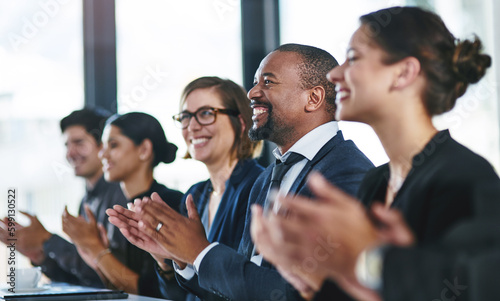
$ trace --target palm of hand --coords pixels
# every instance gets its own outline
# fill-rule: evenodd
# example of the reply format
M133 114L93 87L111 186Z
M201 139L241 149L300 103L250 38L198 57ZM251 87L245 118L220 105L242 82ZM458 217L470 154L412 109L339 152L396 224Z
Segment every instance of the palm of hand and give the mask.
M99 232L98 228L96 223L91 223L84 220L83 217L78 217L73 221L68 222L72 224L70 229L67 233L75 244L81 247L85 248L100 243Z

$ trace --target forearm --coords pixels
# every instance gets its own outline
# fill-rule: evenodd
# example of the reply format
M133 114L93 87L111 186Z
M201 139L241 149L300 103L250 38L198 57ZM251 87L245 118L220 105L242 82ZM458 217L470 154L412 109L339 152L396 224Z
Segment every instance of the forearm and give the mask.
M64 282L72 284L79 284L79 285L83 284L80 279L73 274L63 269L58 265L56 261L48 257L46 257L42 263L38 264L33 263L33 264L42 268L42 272L49 278L53 281L58 282Z
M156 265L156 276L158 280L159 289L160 291L161 297L171 300L185 300L186 298L187 291L180 286L175 277L175 273L173 267L165 263L164 264L165 268L160 267Z
M134 294L138 294L138 285L139 275L123 264L111 253L108 253L98 259L97 266L99 273L115 288Z
M51 279L55 281L61 281L83 285L98 287L103 287L103 283L97 273L92 268L88 266L78 253L77 249L74 245L62 238L54 234L50 239L43 244L45 259L39 264L42 268L44 273Z
M167 272L173 272L170 274L174 275L172 266L166 263L166 260L170 260L151 253L150 253L153 258L156 262L156 263L161 270Z
M302 300L299 294L291 285L286 282L276 270L258 266L251 262L241 255L227 246L220 245L213 248L205 257L201 263L198 278L200 287L210 291L215 291L219 295L234 300L272 300L276 299L295 300Z
M224 298L216 294L211 291L205 289L200 286L197 275L188 280L184 279L183 277L176 273L176 279L181 287L189 294L192 294L198 297L199 299L207 301L216 301L229 300L226 298ZM163 291L169 288L161 284L160 280L161 288L162 292Z

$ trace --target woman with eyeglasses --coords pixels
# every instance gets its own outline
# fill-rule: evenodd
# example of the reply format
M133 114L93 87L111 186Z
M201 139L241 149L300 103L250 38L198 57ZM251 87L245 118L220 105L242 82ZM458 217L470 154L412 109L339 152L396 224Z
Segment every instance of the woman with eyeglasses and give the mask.
M192 158L205 164L209 173L209 179L194 185L188 190L181 205L181 212L187 215L185 201L188 194L192 195L207 236L208 241L221 243L237 250L244 227L249 194L254 182L263 169L253 158L259 153L260 143L250 141L248 131L252 124L252 111L244 89L232 81L215 77L201 77L188 84L183 91L180 104L181 112L173 117L176 124L181 130L187 147L185 158ZM158 262L160 286L165 298L173 299L171 293L178 285L173 274L168 270L171 260L165 260L160 246L151 240L144 241L144 235L134 232L126 222L123 208L115 206L114 210L108 210L110 222L118 226L129 240L152 254ZM196 300L195 295L189 295L186 300ZM203 291L196 293L203 296Z
M254 181L263 169L252 157L256 155L259 143L253 142L248 138L248 130L251 126L252 122L251 118L252 114L245 91L234 82L216 77L203 77L195 80L186 86L183 92L181 102L181 112L173 117L177 126L182 129L182 134L188 148L185 158L191 158L203 162L207 167L210 178L191 187L185 195L192 194L195 201L209 240L214 241L222 240L227 245L237 249L243 228L248 194ZM237 208L238 216L229 216L232 210ZM238 224L226 218L237 219Z

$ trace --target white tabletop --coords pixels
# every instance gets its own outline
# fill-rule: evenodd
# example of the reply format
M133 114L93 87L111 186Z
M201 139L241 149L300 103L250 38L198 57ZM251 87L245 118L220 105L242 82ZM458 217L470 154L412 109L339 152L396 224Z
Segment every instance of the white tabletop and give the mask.
M36 299L38 297L42 300L49 300L53 298L60 300L61 296L58 294L62 293L66 296L62 297L66 300L70 300L74 299L78 300L82 300L82 296L78 293L83 293L92 292L100 289L96 289L72 285L65 283L54 283L52 284L46 284L32 289L16 290L15 294L10 293L7 286L0 286L0 300L9 298L10 296L20 294L24 295L32 299ZM110 300L119 300L142 301L164 301L167 299L161 299L149 297L141 296L133 294L128 294L128 298L124 299L91 299L99 301ZM96 293L103 293L100 291L96 291ZM76 295L67 295L72 293Z

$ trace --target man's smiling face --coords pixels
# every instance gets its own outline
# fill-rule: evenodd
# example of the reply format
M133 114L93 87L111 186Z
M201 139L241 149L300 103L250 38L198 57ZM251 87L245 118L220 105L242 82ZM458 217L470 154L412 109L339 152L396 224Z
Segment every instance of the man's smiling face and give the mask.
M299 54L288 52L274 51L264 58L256 72L254 80L254 86L248 93L248 97L251 101L251 106L253 110L253 125L248 134L252 140L260 140L265 139L274 142L279 146L286 145L294 136L297 120L304 111L303 104L304 97L307 97L307 91L302 88L301 79L298 66L302 63L302 59Z

